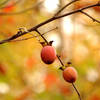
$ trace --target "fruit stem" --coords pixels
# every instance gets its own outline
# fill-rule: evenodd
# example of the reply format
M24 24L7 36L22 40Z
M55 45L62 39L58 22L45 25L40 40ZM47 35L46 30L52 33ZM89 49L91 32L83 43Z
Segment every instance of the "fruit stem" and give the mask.
M79 92L74 83L72 83L72 85L76 92L79 98L79 100L82 100Z
M38 30L37 28L36 31L43 39L47 44L48 46L49 43L48 42L45 38Z
M64 66L63 62L62 61L58 55L56 55L62 66Z

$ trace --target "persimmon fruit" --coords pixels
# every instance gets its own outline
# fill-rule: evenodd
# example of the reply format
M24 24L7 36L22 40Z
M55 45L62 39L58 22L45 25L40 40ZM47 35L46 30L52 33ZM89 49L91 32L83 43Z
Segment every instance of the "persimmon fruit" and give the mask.
M47 45L48 46L44 46L42 49L41 53L41 57L42 61L46 64L51 64L55 61L56 57L56 53L55 49L51 46Z
M64 80L70 83L74 83L76 81L77 77L77 72L75 68L73 67L69 67L65 68L63 72L63 76Z

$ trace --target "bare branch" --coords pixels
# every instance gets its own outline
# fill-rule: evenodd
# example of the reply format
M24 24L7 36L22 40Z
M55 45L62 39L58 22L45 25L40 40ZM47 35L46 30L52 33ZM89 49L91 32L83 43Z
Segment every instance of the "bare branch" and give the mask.
M23 32L20 34L16 34L11 37L7 38L9 39L1 40L0 43L1 44L5 43L11 40L13 40L21 36L33 31L36 31L36 29L40 28L40 27L53 21L60 18L71 15L77 13L78 13L83 10L91 8L96 6L100 6L100 3L98 3L96 4L84 7L80 9L76 10L73 11L59 16L54 17L54 16L50 18L43 22L42 22L39 24L29 29L28 28L28 32Z
M73 0L67 4L58 11L54 16L56 16L61 13L64 9L73 3L77 1L80 1L78 0Z
M87 16L91 19L94 21L92 22L95 22L100 23L100 21L94 18L87 13L83 11L79 11L82 13Z

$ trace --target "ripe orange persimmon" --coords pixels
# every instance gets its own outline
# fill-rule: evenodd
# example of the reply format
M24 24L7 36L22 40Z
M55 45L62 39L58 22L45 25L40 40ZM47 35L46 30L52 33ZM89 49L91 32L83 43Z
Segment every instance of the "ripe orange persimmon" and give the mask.
M41 53L41 57L42 61L46 64L52 64L56 58L56 53L55 49L51 46L47 45L48 46L44 46L42 49Z
M75 68L71 67L66 67L68 68L65 68L63 72L63 76L64 80L70 83L72 83L76 81L77 77L77 72Z

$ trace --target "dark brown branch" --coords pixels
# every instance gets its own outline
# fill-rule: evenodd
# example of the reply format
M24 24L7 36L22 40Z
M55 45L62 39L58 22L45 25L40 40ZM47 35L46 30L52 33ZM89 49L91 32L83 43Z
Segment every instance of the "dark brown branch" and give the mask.
M75 84L73 82L72 85L78 95L79 99L80 100L82 100L79 92L75 86Z
M95 22L100 23L100 21L94 18L87 13L83 11L79 11L82 13L87 16L91 19L94 21L92 22Z
M42 26L55 20L63 17L68 16L73 14L78 13L83 10L91 8L96 6L100 6L100 4L98 3L96 4L84 7L80 9L72 11L72 12L67 13L60 16L52 17L41 23L29 29L28 28L28 32L23 32L20 34L16 34L9 38L4 40L0 41L0 45L1 44L5 43L11 40L13 40L21 36L33 31L37 31L35 30Z
M73 0L67 4L58 11L54 16L56 16L61 13L64 9L73 3L77 1L80 1L78 0Z

